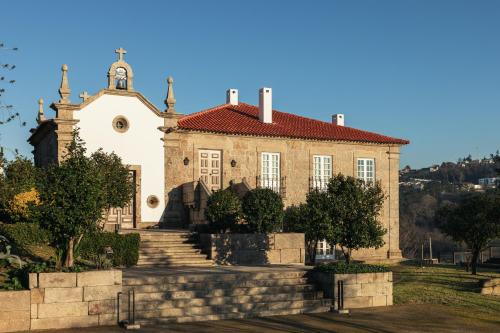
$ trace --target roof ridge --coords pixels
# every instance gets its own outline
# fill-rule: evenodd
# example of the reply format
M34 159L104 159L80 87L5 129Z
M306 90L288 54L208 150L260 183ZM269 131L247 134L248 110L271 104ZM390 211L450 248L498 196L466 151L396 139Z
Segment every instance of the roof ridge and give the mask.
M259 107L257 106L240 101L237 105L226 103L188 115L180 119L178 127L195 130L233 134L242 134L262 136L274 136L310 139L366 142L397 144L403 145L410 142L407 140L346 126L340 126L334 123L285 112L275 109L271 110L275 113L273 124L264 124L258 121L255 114Z
M199 111L194 113L192 113L181 118L180 121L192 119L190 118L201 115L209 112L214 111L217 109L224 108L231 105L231 104L226 103L226 104L217 105L217 106Z

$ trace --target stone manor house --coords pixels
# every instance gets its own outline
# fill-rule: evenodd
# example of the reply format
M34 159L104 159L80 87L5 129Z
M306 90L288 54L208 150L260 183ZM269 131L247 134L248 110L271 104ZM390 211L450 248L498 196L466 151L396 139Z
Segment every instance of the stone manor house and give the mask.
M43 106L43 99L39 99L38 126L32 130L28 142L33 145L35 165L41 166L61 160L74 128L78 127L89 153L100 149L117 153L130 168L136 187L135 196L128 207L112 209L106 228L113 229L117 225L123 228L143 228L155 225L166 228L191 226L198 223L203 223L207 197L213 191L231 186L241 195L254 187L269 187L281 194L286 206L302 202L312 188L322 188L334 174L340 173L360 178L368 182L380 181L387 197L380 219L387 230L383 249L358 251L357 258L388 259L401 257L399 246L399 217L398 176L400 147L410 142L345 126L343 113L334 115L331 122L320 121L272 109L272 88L259 89L259 106L239 102L237 89L229 89L226 93L226 103L187 115L176 111L172 77L167 78L168 86L165 110L160 110L141 93L134 89L134 74L132 68L124 59L125 49L116 50L119 59L109 67L107 86L93 95L83 92L79 103L71 103L67 65L62 65L62 79L59 91L60 100L49 105L55 112L54 118L46 118Z

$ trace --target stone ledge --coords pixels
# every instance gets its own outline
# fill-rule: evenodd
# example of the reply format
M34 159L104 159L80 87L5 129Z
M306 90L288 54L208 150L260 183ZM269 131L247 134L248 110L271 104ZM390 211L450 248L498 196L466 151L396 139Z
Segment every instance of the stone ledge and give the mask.
M42 304L38 304L38 319L47 318L73 317L84 316L88 315L88 302L76 302L74 303L58 303Z
M68 288L44 288L44 298L43 303L47 304L48 303L68 303L79 302L83 301L83 288L79 287L72 287Z
M95 301L111 299L116 299L118 292L122 291L122 285L112 285L110 286L93 286L83 287L84 291L84 301Z
M54 273L38 273L38 288L53 288L72 287L76 287L76 277L77 273L60 273L56 272Z
M115 271L111 270L105 271L93 271L78 273L76 277L77 281L77 287L94 286L106 286L115 284Z

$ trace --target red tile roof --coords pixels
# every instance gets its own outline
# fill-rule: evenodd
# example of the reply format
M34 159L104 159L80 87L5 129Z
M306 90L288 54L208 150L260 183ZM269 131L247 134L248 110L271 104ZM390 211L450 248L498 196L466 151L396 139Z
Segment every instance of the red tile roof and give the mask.
M273 124L262 123L258 118L259 111L258 107L241 102L237 105L225 104L186 116L180 119L178 123L178 128L188 130L221 133L239 135L246 135L295 138L319 140L345 141L366 142L386 144L398 144L402 145L410 143L409 141L343 126L340 126L330 123L273 110Z

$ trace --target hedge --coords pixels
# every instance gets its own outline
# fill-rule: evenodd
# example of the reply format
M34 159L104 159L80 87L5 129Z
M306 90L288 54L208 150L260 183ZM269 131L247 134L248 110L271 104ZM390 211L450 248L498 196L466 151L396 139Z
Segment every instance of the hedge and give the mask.
M111 258L114 267L118 267L123 266L128 267L136 265L139 257L140 234L118 234L110 232L99 232L84 236L79 245L77 251L77 255L83 259L88 260L93 260L99 255L104 253L106 247L111 247L113 251Z
M351 263L348 265L344 262L336 262L330 263L318 264L314 269L318 271L335 273L338 274L346 274L367 273L390 272L390 269L384 266L358 263Z
M42 228L36 223L26 223L4 224L0 224L0 234L1 234L8 238L10 242L14 245L22 248L26 245L37 245L48 244L50 241L50 232Z

